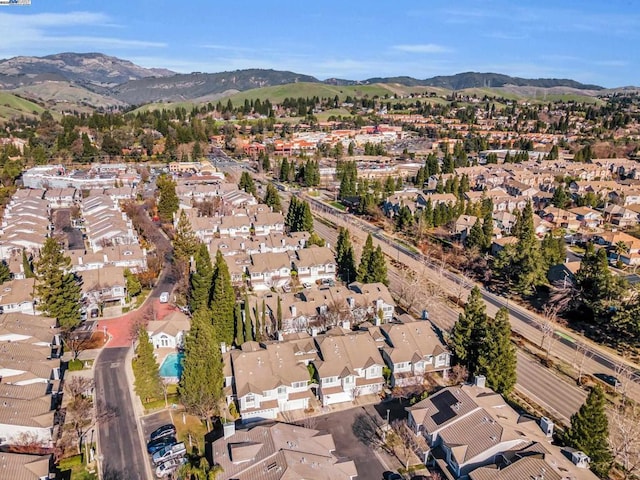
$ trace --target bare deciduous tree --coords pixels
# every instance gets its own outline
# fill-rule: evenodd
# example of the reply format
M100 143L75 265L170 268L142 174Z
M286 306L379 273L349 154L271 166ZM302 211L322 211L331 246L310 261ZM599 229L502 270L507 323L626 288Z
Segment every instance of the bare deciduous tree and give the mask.
M592 352L585 343L579 341L575 343L576 349L574 360L574 366L578 371L578 384L581 385L582 383L582 377L584 370L584 364L587 358L592 358Z
M408 427L405 420L394 420L391 424L391 434L387 436L387 443L393 451L396 456L404 465L406 470L408 469L414 441L412 432Z
M636 478L640 471L640 406L632 402L624 402L619 403L609 410L609 443L613 453L614 457L621 467L622 473L624 479Z
M540 348L545 350L546 358L548 360L552 347L556 339L555 331L558 325L558 321L557 314L559 309L558 305L546 305L542 312L542 320L540 324L540 329L542 333Z

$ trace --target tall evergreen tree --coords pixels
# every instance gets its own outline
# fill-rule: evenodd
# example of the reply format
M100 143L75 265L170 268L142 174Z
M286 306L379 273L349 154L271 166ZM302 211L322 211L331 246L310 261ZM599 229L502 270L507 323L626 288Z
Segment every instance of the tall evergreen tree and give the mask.
M300 223L301 225L300 229L303 231L312 233L314 231L313 220L313 215L312 215L309 203L307 201L303 201L302 206Z
M348 283L355 281L357 272L356 267L355 256L353 246L351 242L349 230L343 227L340 227L336 244L336 255L337 273L342 280Z
M279 179L284 182L288 182L290 177L290 167L289 163L285 157L282 161L280 168L280 174Z
M357 272L357 281L364 283L369 283L367 281L370 269L370 265L372 261L372 257L374 253L373 240L372 235L369 233L365 242Z
M276 320L277 324L276 326L278 331L281 331L283 326L282 322L283 320L282 304L280 295L279 297L278 295L277 303Z
M238 185L238 189L243 190L248 193L252 194L255 197L257 197L257 193L255 183L250 173L244 170L241 175L240 180Z
M272 183L268 183L266 189L264 203L270 207L271 207L274 212L281 212L282 208L280 196L276 187Z
M478 218L470 230L468 235L465 240L465 243L468 248L475 248L483 250L486 243L484 233L480 219Z
M500 394L507 395L511 392L517 380L516 371L517 360L515 348L511 342L511 328L508 310L503 307L498 310L493 321L489 321L486 339L479 347L477 366L475 373L485 375L488 386Z
M475 373L482 343L486 337L488 327L487 322L486 307L480 291L478 287L474 287L471 292L464 308L453 328L451 335L451 346L457 363L466 366L469 372Z
M369 271L367 281L369 283L375 283L379 282L385 284L383 285L388 285L388 281L386 260L383 253L380 244L374 251L371 257L371 261L369 265Z
M36 276L35 291L39 301L39 309L49 316L56 318L60 327L65 331L70 331L80 323L80 308L81 290L80 283L75 275L71 271L71 259L63 254L61 247L54 238L50 237L46 239L36 266Z
M0 262L0 284L10 280L11 278L11 272L8 266L4 260Z
M25 277L26 278L34 278L35 276L34 274L32 265L30 260L26 253L25 249L23 249L22 252L22 264Z
M206 309L200 309L194 313L190 330L186 337L185 346L185 355L183 361L183 369L178 390L182 402L188 412L196 415L207 423L207 429L211 429L210 418L219 411L219 405L223 395L223 365L219 344L210 321L211 315Z
M158 177L156 182L160 196L157 207L159 217L164 222L171 222L173 219L173 214L177 212L179 207L179 200L176 191L176 184L170 176L163 174Z
M210 299L213 276L213 269L207 245L201 243L195 255L195 271L192 273L190 281L190 308L191 312L207 307Z
M133 360L132 367L135 378L134 386L137 394L144 403L150 400L160 398L163 392L158 363L155 358L153 345L150 341L146 328L141 327L138 332L138 344L135 351L137 357Z
M492 208L486 212L483 217L482 227L485 243L483 247L485 250L489 250L491 246L493 239L493 231L494 227L493 216L492 218L493 213Z
M596 385L591 390L585 402L580 408L578 412L572 415L570 428L566 431L565 440L571 446L582 451L590 457L591 461L590 467L595 473L603 478L607 476L613 461L613 457L608 441L609 433L608 420L605 410L606 399L602 389Z
M248 296L245 295L244 308L244 315L245 337L245 341L255 341L256 337L254 325L253 318L250 305L248 300Z
M244 323L240 303L236 303L234 311L235 335L235 342L236 346L240 347L245 341L244 332Z
M235 306L235 293L232 284L227 264L220 250L217 250L212 278L211 297L210 304L211 316L217 339L221 342L225 342L227 346L231 346L234 339L234 318L233 314Z
M179 261L188 263L198 248L198 239L184 210L180 210L180 212L173 241L174 253L174 257Z

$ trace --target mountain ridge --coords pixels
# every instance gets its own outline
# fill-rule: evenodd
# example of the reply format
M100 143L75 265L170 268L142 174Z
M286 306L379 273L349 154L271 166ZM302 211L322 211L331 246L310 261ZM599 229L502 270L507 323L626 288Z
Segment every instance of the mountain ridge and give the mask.
M115 99L118 104L139 105L154 102L186 101L201 98L217 98L230 91L244 91L257 88L307 82L338 86L385 84L397 84L409 87L437 87L455 91L470 88L533 87L538 88L550 88L563 87L584 91L588 96L605 89L601 86L585 84L569 79L540 78L529 79L496 73L466 72L421 79L408 76L374 77L363 80L355 80L332 78L321 80L311 75L271 69L248 69L211 73L177 73L166 69L141 67L128 60L95 52L87 53L66 52L40 57L21 56L0 60L0 88L8 91L27 88L37 96L38 92L52 90L39 86L49 82L67 82L103 96ZM50 93L42 93L41 99L45 101Z

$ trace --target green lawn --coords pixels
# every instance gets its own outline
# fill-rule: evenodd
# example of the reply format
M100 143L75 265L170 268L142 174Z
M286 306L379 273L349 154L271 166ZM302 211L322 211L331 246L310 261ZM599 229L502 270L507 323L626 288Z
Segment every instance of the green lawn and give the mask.
M335 201L333 201L329 202L330 205L342 211L346 211L346 207L340 203Z
M0 121L10 119L14 117L24 116L31 117L39 115L44 111L43 107L35 103L17 96L8 92L0 92Z

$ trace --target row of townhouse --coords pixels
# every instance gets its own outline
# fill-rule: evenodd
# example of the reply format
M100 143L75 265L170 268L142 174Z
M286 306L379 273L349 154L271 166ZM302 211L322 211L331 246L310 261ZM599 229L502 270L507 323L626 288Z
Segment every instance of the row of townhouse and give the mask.
M28 440L51 448L56 437L55 410L59 403L61 391L61 374L60 365L61 341L55 319L14 313L0 315L0 446L18 445Z
M317 289L306 289L298 293L287 293L281 294L269 293L264 296L265 304L273 326L280 311L281 325L280 331L285 334L308 331L322 332L328 328L343 325L356 325L369 321L377 325L391 321L395 310L395 303L387 287L381 283L363 284L355 281L347 287L341 285L323 286Z
M86 235L90 249L94 252L98 252L107 246L118 245L134 245L138 244L138 237L130 219L120 210L118 202L103 193L99 195L93 195L83 200L81 206L81 225Z
M450 355L433 331L430 322L413 321L390 323L378 327L363 325L359 330L353 331L340 327L332 328L324 334L314 336L304 333L289 334L277 341L244 343L241 347L224 353L225 365L225 384L228 402L235 398L243 422L265 419L274 419L284 412L309 408L310 399L317 397L324 406L352 401L361 395L380 394L385 384L383 369L386 365L391 371L390 385L398 387L422 383L425 374L431 372L447 373L450 363Z
M547 480L568 480L597 479L588 469L588 458L582 452L564 451L551 444L554 424L544 416L538 424L535 418L517 412L498 394L484 386L484 377L477 377L475 384L448 387L407 408L408 414L407 425L414 436L416 453L428 464L436 464L447 478L467 478L473 480L503 480L531 478L543 478Z
M223 215L215 216L200 216L197 209L186 210L187 217L194 232L201 241L208 244L216 238L226 237L235 238L247 238L251 236L261 237L273 233L283 233L285 229L285 218L281 212L272 212L270 208L262 204L252 208L232 209ZM175 226L179 220L179 215L176 215Z
M20 257L21 264L23 250L30 255L37 254L44 243L46 238L50 233L50 203L42 198L44 191L40 190L18 190L7 205L3 215L0 233L0 258L10 264L12 257ZM13 273L20 275L19 271Z

